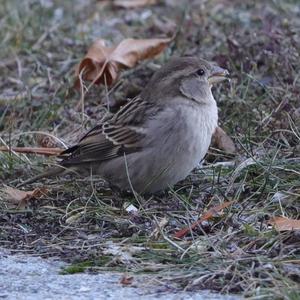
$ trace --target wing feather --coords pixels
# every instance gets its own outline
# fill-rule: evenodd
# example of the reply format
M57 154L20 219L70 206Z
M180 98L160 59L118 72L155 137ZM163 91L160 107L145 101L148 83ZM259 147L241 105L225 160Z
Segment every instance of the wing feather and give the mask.
M61 163L62 165L67 166L84 163L99 162L110 159L141 150L142 146L141 140L145 137L142 120L144 120L148 109L154 106L138 97L131 101L122 108L117 113L96 126L92 129L80 140L78 144L68 149L62 153L62 156L67 156Z

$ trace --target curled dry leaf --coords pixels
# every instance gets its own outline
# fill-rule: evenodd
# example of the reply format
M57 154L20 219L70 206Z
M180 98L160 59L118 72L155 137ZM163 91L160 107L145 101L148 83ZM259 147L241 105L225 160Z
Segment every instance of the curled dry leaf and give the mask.
M38 134L37 133L36 138L37 145L43 148L55 148L59 146L57 139L56 139L52 136L44 134Z
M87 54L77 67L76 70L76 74L77 78L75 84L77 88L80 86L80 77L84 80L92 81L92 83L101 84L99 83L110 85L114 83L118 77L120 70L124 68L132 68L141 60L151 58L162 52L172 40L174 38L142 39L130 39L132 38L123 40L119 45L112 47L107 47L105 41L101 39L97 40L89 49Z
M31 200L40 198L48 192L49 191L45 188L37 188L32 191L24 191L14 188L8 186L3 189L4 196L5 194L4 199L8 202L15 205L19 208L24 208L29 201Z
M184 228L176 232L174 236L175 237L179 239L183 238L185 236L195 228L203 222L208 220L220 214L224 208L226 208L233 204L233 201L228 201L214 207L213 207L203 214L200 219L195 222L189 227Z
M127 275L123 275L120 281L121 284L127 286L132 284L133 283L133 279L134 279L132 276L128 277Z
M277 231L287 231L300 230L300 220L285 218L287 217L275 217L268 221L268 223L273 226L274 226Z
M0 147L0 151L9 152L14 152L32 154L38 154L48 156L56 156L60 154L65 149L57 148L53 148L35 147L13 147L9 148L4 146L5 147Z
M213 135L212 140L212 146L213 146L218 149L222 150L227 153L233 154L236 153L236 149L235 145L233 141L226 133L221 127L217 127Z
M113 3L114 6L124 8L130 8L141 7L149 5L152 5L157 3L157 0L114 0Z

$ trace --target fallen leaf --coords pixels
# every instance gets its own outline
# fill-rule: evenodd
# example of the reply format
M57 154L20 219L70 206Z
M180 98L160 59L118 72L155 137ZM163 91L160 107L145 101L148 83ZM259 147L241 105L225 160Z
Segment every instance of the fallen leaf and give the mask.
M113 3L114 6L124 8L130 8L141 7L149 5L152 5L157 3L157 0L114 0Z
M37 145L43 148L55 148L59 146L57 137L56 140L53 136L45 134L36 134L36 141Z
M131 285L133 281L134 277L129 277L125 275L123 275L120 281L121 284L124 285Z
M65 150L60 148L55 148L33 147L13 147L9 148L4 146L5 147L0 147L0 151L9 152L27 153L30 154L39 154L49 156L55 156L60 154L60 153Z
M118 77L120 70L124 68L132 68L141 60L151 58L162 52L173 39L174 38L142 39L130 39L132 38L123 40L119 45L112 47L107 47L105 41L101 39L96 40L89 49L87 54L77 67L76 70L76 74L77 78L75 83L75 87L80 87L80 78L98 84L102 83L103 84L112 85Z
M287 231L300 230L300 220L285 218L287 217L273 217L268 223L273 226L274 226L277 231Z
M169 221L170 220L166 217L164 217L159 220L159 222L155 217L156 224L155 228L151 234L150 233L150 238L154 240L157 240L160 236L163 230L168 223Z
M212 143L213 147L217 148L224 151L224 152L232 154L236 153L236 149L235 145L233 141L225 132L221 127L217 127L213 135L212 139Z
M3 189L4 196L5 195L4 199L9 202L15 205L19 208L24 208L30 200L36 199L40 198L48 192L49 191L45 188L37 188L32 191L25 191L14 188L8 186Z
M214 207L210 209L202 215L200 219L195 222L189 227L184 228L180 230L175 233L174 237L180 239L182 238L203 222L208 220L217 215L225 208L233 204L233 201L228 201Z

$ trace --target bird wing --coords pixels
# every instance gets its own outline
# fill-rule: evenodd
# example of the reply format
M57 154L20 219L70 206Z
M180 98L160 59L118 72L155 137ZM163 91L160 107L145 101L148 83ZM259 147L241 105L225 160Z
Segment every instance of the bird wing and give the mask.
M66 157L61 163L62 165L67 167L76 164L99 162L111 159L134 152L140 151L142 147L141 140L145 137L145 133L143 120L153 116L153 109L150 110L152 115L149 115L149 108L154 105L144 101L139 97L132 100L122 108L113 116L104 122L99 124L88 132L79 142L78 144L66 150L62 153L62 157Z

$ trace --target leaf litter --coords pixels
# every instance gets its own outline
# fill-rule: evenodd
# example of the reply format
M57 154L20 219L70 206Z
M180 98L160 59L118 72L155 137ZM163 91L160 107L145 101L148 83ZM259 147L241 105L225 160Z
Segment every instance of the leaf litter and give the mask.
M116 82L117 79L121 70L125 68L133 68L139 61L152 58L161 53L169 44L174 39L172 38L138 39L127 38L123 40L116 46L110 47L106 46L106 41L99 39L95 41L89 49L86 55L76 69L76 76L78 77L75 82L75 87L79 88L80 84L80 78L96 84L106 84L109 86Z
M7 186L3 188L2 192L4 200L10 204L12 204L18 208L18 209L22 209L29 205L30 201L36 200L41 198L47 195L48 191L49 190L44 187L40 188L35 188L34 190L30 191L25 191L14 188Z
M292 219L284 217L281 217L277 216L279 217L274 217L268 222L269 224L274 226L276 230L281 231L289 231L300 230L300 220Z

